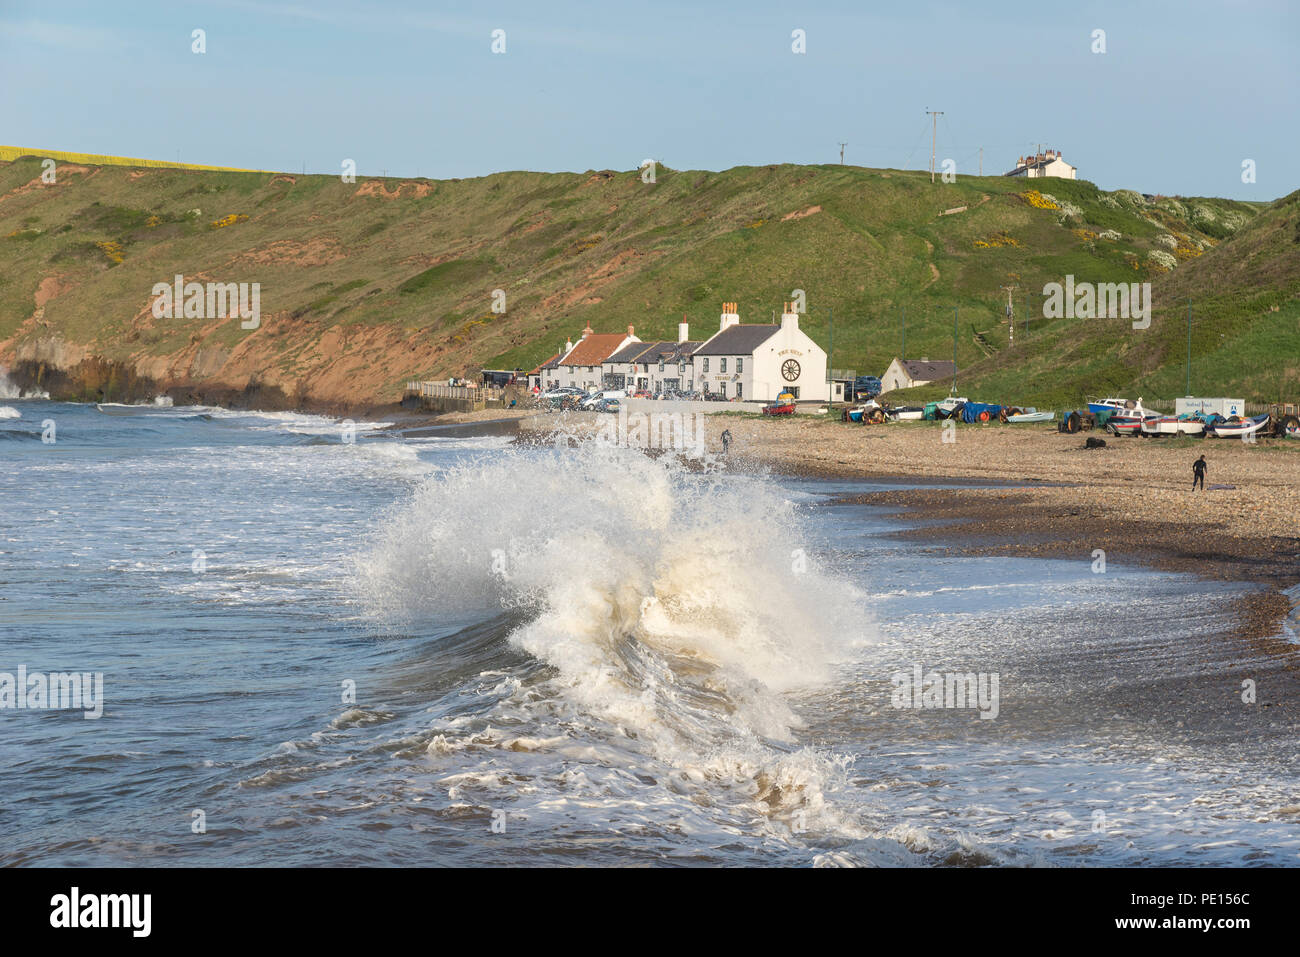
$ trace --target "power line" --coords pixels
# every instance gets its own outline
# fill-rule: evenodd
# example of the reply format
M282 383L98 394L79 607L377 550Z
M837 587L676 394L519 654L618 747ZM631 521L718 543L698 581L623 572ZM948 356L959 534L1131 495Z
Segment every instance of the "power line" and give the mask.
M927 113L932 116L932 149L930 166L931 180L932 184L934 183L935 165L935 148L937 144L937 116L944 115L942 111L927 111Z

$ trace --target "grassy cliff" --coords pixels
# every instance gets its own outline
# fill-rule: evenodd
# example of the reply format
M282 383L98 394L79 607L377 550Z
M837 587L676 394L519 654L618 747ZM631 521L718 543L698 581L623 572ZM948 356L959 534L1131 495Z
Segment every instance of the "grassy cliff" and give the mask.
M467 180L385 180L60 162L53 184L43 182L40 156L0 164L0 365L107 363L161 385L275 388L287 396L358 405L394 400L406 378L470 372L482 366L531 368L586 325L609 332L634 324L640 338L673 337L683 315L701 338L715 330L721 301L738 300L743 321L765 321L799 288L808 296L804 328L827 347L834 311L834 366L878 374L899 351L904 308L908 357L951 358L955 307L961 391L996 401L1051 405L1097 390L1170 395L1182 392L1186 302L1193 301L1193 389L1265 399L1298 392L1296 195L1269 206L1214 199L1148 199L1126 191L1103 193L1087 182L964 177L931 185L928 174L838 166L743 167L719 172L660 170L650 185L636 171L557 174L514 172ZM1080 282L1151 282L1155 317L1150 330L1134 331L1126 320L1042 320L1042 286L1070 273ZM154 319L150 310L152 286L180 274L188 280L261 283L261 326L245 331L237 318ZM1011 285L1017 341L1009 347L1005 310ZM491 311L495 289L506 292L506 313Z

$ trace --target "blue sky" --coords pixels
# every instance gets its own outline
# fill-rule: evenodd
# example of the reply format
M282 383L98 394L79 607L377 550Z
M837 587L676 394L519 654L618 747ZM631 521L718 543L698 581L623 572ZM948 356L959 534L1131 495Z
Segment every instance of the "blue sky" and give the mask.
M840 140L848 163L873 167L928 168L931 130L927 109L938 110L938 158L953 158L959 174L977 172L981 146L985 174L1005 171L1039 144L1056 148L1101 188L1270 200L1300 187L1300 130L1295 122L1300 90L1300 17L1285 0L1082 3L750 2L532 3L140 2L0 0L0 143L244 167L339 174L344 159L354 159L361 175L469 177L505 170L631 169L650 157L676 168L724 169L736 165L837 162ZM192 53L192 30L206 30L207 53ZM491 53L494 29L505 30L506 53ZM795 29L806 31L806 54L791 52ZM1255 160L1257 182L1242 183L1242 162ZM1105 30L1106 53L1092 53L1095 29Z

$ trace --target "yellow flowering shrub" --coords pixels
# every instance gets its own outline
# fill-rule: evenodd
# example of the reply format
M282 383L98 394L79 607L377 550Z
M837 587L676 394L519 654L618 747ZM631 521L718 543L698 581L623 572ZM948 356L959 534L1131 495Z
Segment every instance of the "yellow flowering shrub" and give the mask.
M115 264L123 263L124 257L124 251L120 242L114 241L100 241L95 244L106 256L109 260Z
M250 217L244 214L234 214L232 213L210 223L210 228L216 229L225 227L245 221Z
M1000 232L981 240L975 240L973 244L975 248L995 248L1008 246L1013 247L1022 247L1023 244L1017 239L1004 232Z
M1030 189L1020 195L1027 203L1035 208L1052 210L1056 210L1060 208L1056 203L1044 198L1038 190Z

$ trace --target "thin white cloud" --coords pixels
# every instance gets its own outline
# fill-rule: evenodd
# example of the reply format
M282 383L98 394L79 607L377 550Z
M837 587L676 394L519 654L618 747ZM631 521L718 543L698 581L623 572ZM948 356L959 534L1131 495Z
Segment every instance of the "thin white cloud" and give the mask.
M121 46L122 38L118 33L110 29L29 19L24 21L10 21L0 20L0 41L30 44L66 49L83 50L98 50Z

